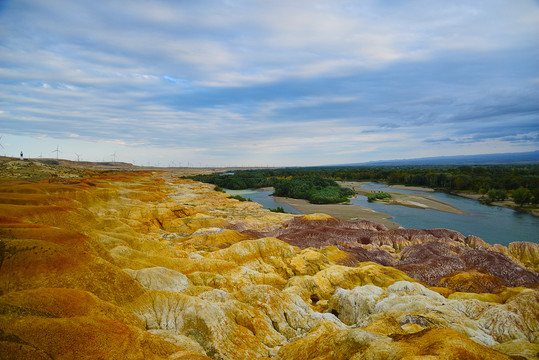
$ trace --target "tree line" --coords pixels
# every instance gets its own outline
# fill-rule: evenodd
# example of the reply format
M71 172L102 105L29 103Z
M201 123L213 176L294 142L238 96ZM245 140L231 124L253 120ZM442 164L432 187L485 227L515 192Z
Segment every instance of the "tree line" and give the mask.
M529 203L534 204L539 203L539 164L529 164L515 165L506 165L428 166L398 166L376 167L325 167L291 168L240 171L230 175L215 174L195 176L196 180L215 184L228 189L234 189L257 188L277 185L279 180L305 179L314 178L335 181L343 180L352 181L373 181L413 186L421 186L449 192L470 192L483 194L486 202L502 200L510 196L520 205ZM282 190L290 194L302 193L303 199L308 197L301 186L288 184L281 187L292 190ZM334 199L340 198L339 191L330 188L319 194L319 198L324 198L327 193ZM305 183L319 188L319 181L306 180ZM332 183L327 187L335 187L336 183ZM317 196L312 195L316 202Z
M321 176L300 176L287 179L275 179L273 185L275 189L274 196L278 196L309 200L312 204L323 204L347 202L349 197L356 194L352 189L339 186L334 180L320 177Z
M258 171L242 171L232 174L221 174L199 175L191 177L192 179L203 182L214 184L220 188L237 190L251 188L274 187L274 196L288 197L299 199L305 199L315 204L323 204L347 202L349 197L355 194L354 190L339 186L334 180L311 174L303 176L295 176L283 177L277 176L265 177L268 175Z

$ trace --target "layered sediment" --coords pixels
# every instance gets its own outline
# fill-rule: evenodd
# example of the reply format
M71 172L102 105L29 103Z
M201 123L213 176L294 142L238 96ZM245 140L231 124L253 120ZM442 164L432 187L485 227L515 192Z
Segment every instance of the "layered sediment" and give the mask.
M413 359L535 359L539 351L538 333L539 329L539 244L514 242L507 247L486 244L482 239L445 229L391 229L370 221L344 221L320 213L302 216L273 213L254 203L234 200L209 185L181 179L173 173L126 173L114 172L37 182L6 179L0 183L0 358L13 359L99 358L110 359Z

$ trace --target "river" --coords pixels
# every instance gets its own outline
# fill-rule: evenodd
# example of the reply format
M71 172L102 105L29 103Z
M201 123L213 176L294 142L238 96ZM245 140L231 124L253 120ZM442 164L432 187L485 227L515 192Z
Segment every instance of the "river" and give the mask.
M282 207L286 212L294 214L300 214L302 213L291 206L286 204L279 203L274 200L272 195L274 191L272 190L267 191L265 190L234 190L224 189L227 193L233 196L240 195L245 198L250 198L251 200L260 204L266 209L274 209L278 207Z
M465 236L472 234L480 237L488 243L493 244L497 243L506 246L511 242L518 241L526 241L539 243L539 218L530 215L517 212L513 210L496 206L490 206L482 204L476 200L466 198L441 192L426 192L389 188L383 183L366 183L360 188L399 193L421 193L431 195L433 199L444 202L465 211L469 215L461 215L426 209L419 209L402 206L388 205L374 202L369 203L366 196L359 196L350 200L352 204L366 207L393 216L391 220L406 228L445 228L459 231Z
M351 204L368 208L393 216L390 220L406 228L445 228L458 231L465 236L472 234L480 237L488 243L493 244L497 243L506 246L511 242L524 241L539 243L539 218L502 207L484 205L475 200L440 192L426 192L389 188L383 183L366 183L360 188L398 193L422 193L430 195L433 199L441 201L456 207L469 214L461 215L427 209L420 209L394 205L386 205L375 202L369 203L366 196L358 196L350 200ZM275 202L271 195L273 191L266 191L244 190L236 191L226 190L232 195L239 194L261 204L266 208L275 208L281 205L287 212L299 214L297 210L288 205Z

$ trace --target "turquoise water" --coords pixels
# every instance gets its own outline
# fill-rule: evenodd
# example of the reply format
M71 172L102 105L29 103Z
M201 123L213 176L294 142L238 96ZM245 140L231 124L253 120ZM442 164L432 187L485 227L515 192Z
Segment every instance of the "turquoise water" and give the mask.
M506 246L511 242L518 241L526 241L539 243L539 218L501 207L484 205L474 200L439 192L426 192L388 188L386 184L380 183L367 183L361 187L367 189L401 193L423 193L431 195L433 199L445 202L464 211L469 215L461 215L426 209L419 209L394 205L386 205L374 202L370 204L365 196L361 196L351 199L352 204L370 208L376 211L393 216L390 220L406 228L445 228L458 231L465 236L472 234L480 237L488 243L493 244L497 243ZM300 212L288 205L275 202L272 196L273 191L240 190L239 191L227 190L232 195L239 194L261 204L266 208L274 208L281 206L289 213L301 214Z
M367 183L360 188L400 193L421 193L431 195L433 199L445 202L464 211L469 215L461 215L426 209L416 209L403 206L389 205L378 203L368 203L366 196L358 196L350 201L353 204L366 207L393 216L391 220L406 228L445 228L458 231L466 236L472 234L480 237L488 243L507 245L511 242L518 241L526 241L539 243L539 218L528 214L524 214L505 208L484 205L475 200L439 192L426 192L388 188L386 184L380 183Z

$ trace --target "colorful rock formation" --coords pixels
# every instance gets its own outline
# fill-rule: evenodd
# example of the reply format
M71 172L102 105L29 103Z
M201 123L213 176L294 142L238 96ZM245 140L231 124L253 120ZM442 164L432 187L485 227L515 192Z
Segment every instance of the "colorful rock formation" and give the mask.
M509 247L491 246L475 236L465 237L453 230L388 229L371 221L347 222L321 214L299 216L269 212L256 203L240 202L213 190L213 186L180 179L172 173L92 173L85 177L59 179L56 183L4 179L0 184L0 358L11 359L315 359L535 359L539 353L539 306L538 243L512 243Z

